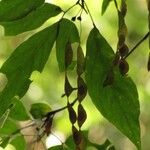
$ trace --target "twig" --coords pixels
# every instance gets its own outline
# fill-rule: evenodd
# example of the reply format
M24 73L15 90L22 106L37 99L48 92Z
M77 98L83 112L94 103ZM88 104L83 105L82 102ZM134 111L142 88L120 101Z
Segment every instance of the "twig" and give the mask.
M87 10L89 14L94 27L96 27L95 22L94 24L94 20L88 7L85 1L83 1Z
M150 33L149 31L138 43L134 46L124 58L126 59L130 54L134 52L137 47L145 40L147 39Z
M45 115L47 117L48 116L55 115L55 114L68 108L68 106L65 106L63 107L50 112ZM76 98L70 105L72 106L77 102L78 98Z
M118 13L119 11L118 4L116 0L114 0L115 6L117 10Z

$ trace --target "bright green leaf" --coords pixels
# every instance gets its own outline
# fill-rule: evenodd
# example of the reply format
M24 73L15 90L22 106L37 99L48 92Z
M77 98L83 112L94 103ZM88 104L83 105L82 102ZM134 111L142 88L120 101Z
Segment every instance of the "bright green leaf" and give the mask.
M16 20L21 18L25 16L32 11L33 11L38 7L43 4L45 0L23 0L25 1L21 0L12 0L14 1L7 0L4 0L0 1L0 22L9 21Z
M53 17L59 14L61 11L60 7L56 6L52 4L45 3L45 4L38 8L34 11L33 11L29 14L23 18L22 18L18 20L16 20L12 22L7 22L1 23L5 28L5 34L8 35L14 35L27 31L32 30L36 28L41 26L45 21L51 17Z
M102 6L102 10L101 14L103 15L104 14L106 10L109 5L109 3L113 0L103 0Z
M65 19L62 19L59 25L59 31L58 36L56 42L56 51L57 59L60 71L64 71L65 69L65 56L66 46L68 42L70 43L79 42L79 36L78 31L74 23L69 20Z
M11 140L10 144L12 144L15 148L17 150L26 150L26 143L24 137L21 135L18 136L12 140Z
M9 136L9 135L18 130L18 126L15 121L11 119L7 119L4 124L2 128L0 128L0 136L5 135Z
M29 78L30 78L31 73L36 70L40 72L42 71L49 56L57 35L57 23L37 33L24 42L19 46L16 49L9 58L5 62L0 70L2 73L6 74L7 78L8 78L8 82L6 86L2 92L0 94L0 116L8 109L12 102L14 96L18 95L21 98L26 92L31 82Z
M20 100L16 99L14 103L14 105L10 110L9 117L11 117L11 118L16 120L21 121L29 120L30 119L29 115L28 115L26 110L23 104Z
M36 104L32 104L30 111L30 112L35 119L37 119L41 118L47 114L47 113L51 111L51 108L49 107L50 106L44 103L34 103Z
M140 138L140 134L139 117L140 112L138 96L137 90L135 85L131 79L130 77L120 75L119 71L114 71L114 82L110 85L108 85L104 87L103 84L109 71L111 67L112 59L114 56L113 50L112 49L107 42L99 32L95 27L90 33L90 34L87 41L87 48L86 75L86 80L89 94L93 102L101 113L106 118L112 123L123 133L136 145L139 150L141 146Z

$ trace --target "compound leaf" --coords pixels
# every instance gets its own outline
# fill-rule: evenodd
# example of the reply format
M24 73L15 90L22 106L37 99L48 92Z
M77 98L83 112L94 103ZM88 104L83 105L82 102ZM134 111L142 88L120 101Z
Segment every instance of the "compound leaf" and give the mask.
M137 147L140 150L141 146L140 137L140 133L139 118L140 110L137 90L135 85L131 79L127 76L123 76L119 73L118 69L114 69L114 80L110 85L104 86L103 85L108 73L110 70L112 66L112 62L114 55L112 48L111 48L107 42L99 32L98 29L94 28L90 33L90 34L87 41L87 45L86 68L86 80L89 94L93 102L96 106L103 116L116 126L119 130L129 138Z

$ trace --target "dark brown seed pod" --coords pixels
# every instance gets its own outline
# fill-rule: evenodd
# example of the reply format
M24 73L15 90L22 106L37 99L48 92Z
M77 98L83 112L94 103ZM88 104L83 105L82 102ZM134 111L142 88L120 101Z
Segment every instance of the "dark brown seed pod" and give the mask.
M73 52L72 47L70 42L69 41L66 45L65 54L65 68L67 69L70 64L71 64L73 57Z
M76 16L75 16L71 18L72 21L76 21Z
M120 59L120 55L118 51L115 55L114 59L113 60L113 64L115 67L118 63Z
M46 133L48 137L51 132L52 125L53 121L53 117L51 117L45 121L44 125L45 129L45 133Z
M119 69L121 74L124 75L128 72L129 68L129 66L127 62L125 61L127 60L121 59L119 62Z
M70 103L68 103L68 107L69 117L70 122L73 124L76 122L77 118L76 113L72 106L71 107Z
M103 87L110 85L112 85L114 80L114 73L112 69L111 72L110 70L106 77L105 81L103 83Z
M78 82L77 84L78 88L78 94L77 92L78 99L80 102L86 97L87 91L87 87L84 81L81 77L78 77L77 83Z
M150 71L150 52L149 54L147 66L147 70Z
M125 17L127 10L127 8L126 1L124 0L121 2L121 13L123 17Z
M125 44L123 44L119 49L119 53L121 57L123 57L127 55L129 51L129 49L127 45Z
M81 131L77 131L79 130L73 125L72 127L72 131L73 139L76 145L79 145L80 144L82 140L82 136Z
M84 71L85 67L85 59L82 48L81 47L80 45L77 50L77 73L79 77Z
M73 88L70 83L67 76L65 76L65 94L68 98L69 97L73 90Z
M81 104L79 104L78 107L78 121L77 119L78 123L78 125L81 129L81 127L86 120L87 119L87 115L85 110Z

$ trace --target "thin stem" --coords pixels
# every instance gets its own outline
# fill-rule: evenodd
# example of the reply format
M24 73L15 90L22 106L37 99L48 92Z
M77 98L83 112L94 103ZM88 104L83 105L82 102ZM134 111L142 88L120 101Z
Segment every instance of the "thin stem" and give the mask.
M67 12L68 12L74 7L79 4L79 0L77 2L70 7L65 11L62 12L64 12L61 18L63 18Z
M49 116L54 115L57 113L62 111L68 108L68 106L64 106L64 107L57 109L46 114L45 116ZM78 98L76 98L70 105L72 106L77 102Z
M96 27L95 22L94 24L94 20L88 7L85 1L83 1L89 14L94 27Z
M124 58L126 59L130 54L131 56L131 52L132 54L138 46L144 41L147 39L150 33L149 31L138 43L134 46Z
M114 0L115 6L117 10L118 13L119 11L118 4L116 0Z

